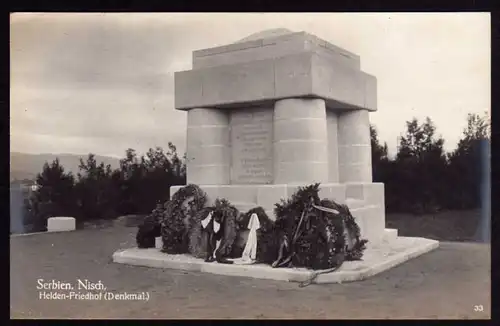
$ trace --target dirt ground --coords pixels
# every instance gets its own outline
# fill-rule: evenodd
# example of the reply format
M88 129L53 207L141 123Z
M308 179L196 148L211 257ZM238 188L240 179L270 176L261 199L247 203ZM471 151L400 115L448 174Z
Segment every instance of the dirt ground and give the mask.
M67 233L11 237L10 242L11 263L10 268L10 308L11 318L139 318L186 319L240 318L247 319L263 318L296 319L411 319L417 318L442 319L487 319L491 317L490 246L485 244L443 242L439 249L364 281L340 284L316 285L300 288L297 283L270 281L131 266L111 263L111 255L116 249L135 246L135 228L116 227L104 229L83 230ZM78 279L87 279L95 282L100 281L112 292L128 293L145 292L149 293L149 301L115 301L39 300L39 292L36 288L38 279L74 282Z

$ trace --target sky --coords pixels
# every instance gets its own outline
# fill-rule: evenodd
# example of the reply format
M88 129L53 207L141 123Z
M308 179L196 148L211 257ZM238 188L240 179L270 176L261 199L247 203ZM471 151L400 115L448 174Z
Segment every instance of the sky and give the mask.
M298 32L304 30L360 56L362 70L378 78L378 111L370 114L370 120L377 128L380 140L387 142L391 154L395 154L398 136L405 130L405 121L415 117L421 120L428 116L434 121L438 133L444 137L446 150L454 150L466 123L466 114L490 112L491 80L490 13L367 13L202 13L196 14L162 13L18 13L10 17L11 79L11 151L30 153L52 153L97 154L123 158L126 148L133 148L142 153L155 146L166 148L169 141L173 142L181 153L185 151L186 113L174 109L174 72L191 69L192 51L229 44L266 29L285 28Z

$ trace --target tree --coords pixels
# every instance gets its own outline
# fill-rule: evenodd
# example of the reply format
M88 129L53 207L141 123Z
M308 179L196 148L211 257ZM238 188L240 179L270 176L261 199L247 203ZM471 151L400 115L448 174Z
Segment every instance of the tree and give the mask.
M54 216L72 216L76 213L75 198L75 181L72 173L65 173L63 166L61 166L57 158L51 164L45 163L42 172L37 175L36 182L38 186L37 190L33 192L27 205L27 209L29 213L26 222L33 225L33 229L37 231L41 231L46 229L47 219Z
M482 160L490 158L481 157L481 147L485 142L488 143L490 138L490 121L487 115L480 116L479 114L468 114L467 119L467 125L464 129L462 138L459 140L457 148L448 156L450 168L449 171L449 178L448 182L454 191L449 193L448 204L449 208L462 209L470 209L479 207L481 197L480 190Z
M174 184L185 184L186 170L186 164L185 166L186 158L186 153L183 157L184 161L178 157L177 150L176 146L169 142L168 145L169 150L166 155L171 162L172 166L172 173L174 177Z
M141 211L140 207L142 198L147 191L143 183L144 178L146 173L142 158L139 159L135 150L130 148L126 150L125 156L126 157L120 160L120 165L119 176L115 177L119 183L120 195L118 206L117 208L119 213L123 215L130 214L136 214Z
M463 130L462 134L463 134L462 138L459 140L457 148L450 156L460 155L464 155L471 154L474 149L472 148L478 140L490 140L490 122L488 116L481 116L478 114L472 113L467 114L467 127Z
M447 163L443 147L444 143L444 139L440 136L436 136L436 127L428 116L421 125L416 118L406 122L406 128L405 135L400 138L399 147L394 166L394 173L391 177L391 181L394 182L393 195L399 198L396 209L401 209L405 207L411 207L412 212L419 213L434 211L440 208L445 193L446 173Z
M126 157L120 161L120 172L121 180L120 195L121 193L119 212L122 214L148 214L155 208L158 202L162 203L169 199L170 191L170 187L174 185L181 185L185 184L185 161L179 158L175 146L169 142L168 145L169 149L166 153L161 147L151 148L143 155L139 157L133 149L126 150Z
M378 138L378 133L374 125L370 125L371 146L372 160L373 182L382 182L385 178L385 170L389 162L388 153L388 147L386 141L382 146Z
M116 173L113 173L110 165L105 166L103 162L98 165L94 154L89 154L86 162L80 159L78 178L78 182L76 188L78 196L77 204L80 210L82 219L108 219L117 217L116 209L118 202L118 183L116 179Z

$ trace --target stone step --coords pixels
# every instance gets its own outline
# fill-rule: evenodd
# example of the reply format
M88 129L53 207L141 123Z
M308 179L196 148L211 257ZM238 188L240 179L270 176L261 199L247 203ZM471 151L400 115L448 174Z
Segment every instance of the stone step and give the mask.
M393 240L395 240L398 236L398 231L399 230L395 229L386 228L384 231L384 240L388 241Z
M170 255L163 253L158 248L143 249L132 248L116 251L112 256L113 263L117 263L166 269L175 269L190 272L202 272L222 275L277 280L292 282L303 282L312 278L314 271L296 268L273 268L268 265L260 264L248 265L208 263L188 255ZM421 255L439 247L438 241L421 238L410 238L400 237L396 241L383 244L377 247L373 246L368 246L362 261L344 262L339 271L319 275L314 279L314 283L340 283L359 280L363 280L396 266L408 260Z

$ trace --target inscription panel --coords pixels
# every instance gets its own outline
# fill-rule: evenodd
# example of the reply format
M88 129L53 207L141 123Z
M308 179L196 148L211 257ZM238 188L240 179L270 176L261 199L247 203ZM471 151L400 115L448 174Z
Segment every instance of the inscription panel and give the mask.
M240 109L231 113L231 147L232 153L231 184L269 184L273 182L273 120L273 112L272 108L257 108L253 109Z

